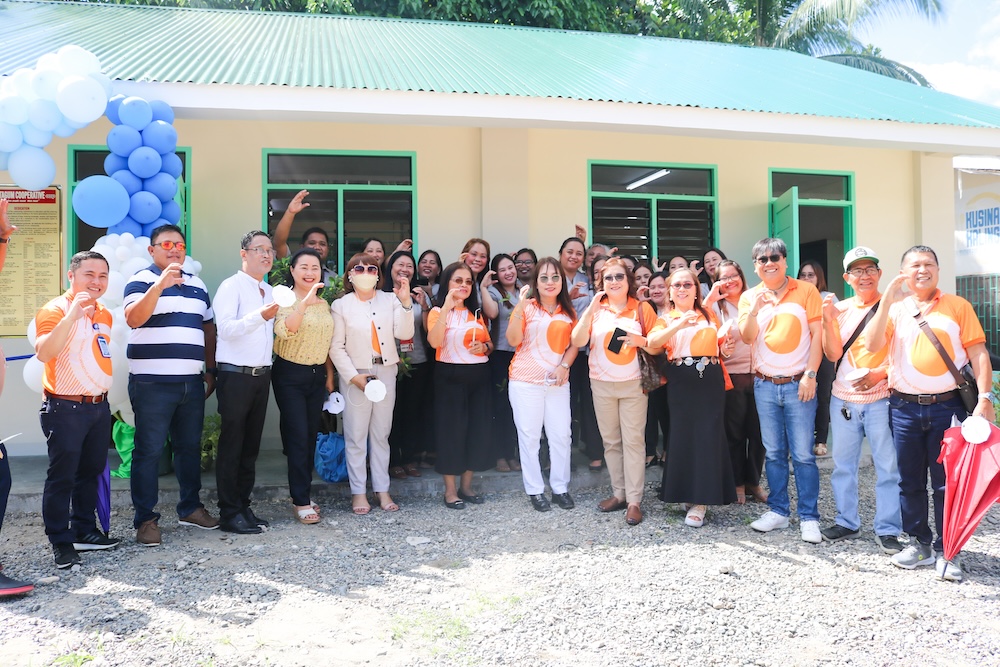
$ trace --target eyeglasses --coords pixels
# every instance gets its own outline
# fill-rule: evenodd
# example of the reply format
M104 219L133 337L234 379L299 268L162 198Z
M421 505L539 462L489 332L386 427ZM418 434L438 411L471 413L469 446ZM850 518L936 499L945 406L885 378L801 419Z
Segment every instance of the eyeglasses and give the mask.
M470 278L466 279L458 278L454 278L450 281L452 284L459 285L469 286L473 285L473 280Z
M175 248L181 251L185 251L187 246L185 242L176 242L168 240L158 243L151 244L154 246L161 246L165 250L169 251Z
M625 273L618 273L614 274L608 274L603 277L604 282L621 282L625 281L627 277Z
M515 260L514 263L517 266L532 266L536 263L532 260L528 259L526 260Z
M738 282L740 279L738 275L734 275L727 277L722 277L720 276L718 280L723 283L729 283Z
M675 289L679 289L688 290L694 287L696 283L689 281L685 282L679 283L672 283L671 287Z
M866 275L869 276L877 276L880 270L877 266L870 266L863 268L855 268L848 271L849 274L857 278L860 278Z
M560 277L556 274L549 275L538 275L538 281L544 284L551 283L556 283L560 281Z
M352 271L357 274L361 274L366 273L374 275L378 275L378 267L373 265L367 265L358 264L353 267Z
M783 257L783 255L775 253L767 256L761 256L755 259L756 263L763 265L769 263L778 263Z
M246 250L254 252L260 255L266 257L272 257L276 255L276 251L271 248L255 247L251 247Z

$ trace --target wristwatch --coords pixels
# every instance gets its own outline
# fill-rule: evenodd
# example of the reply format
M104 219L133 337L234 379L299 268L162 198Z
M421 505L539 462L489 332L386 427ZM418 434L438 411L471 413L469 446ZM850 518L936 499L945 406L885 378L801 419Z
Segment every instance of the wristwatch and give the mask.
M10 240L9 237L0 237L0 244L5 244L9 243Z
M570 368L570 367L567 363L563 362L562 361L559 365L563 368L569 370Z
M807 378L811 379L815 379L817 375L817 372L813 370L806 370L803 375Z

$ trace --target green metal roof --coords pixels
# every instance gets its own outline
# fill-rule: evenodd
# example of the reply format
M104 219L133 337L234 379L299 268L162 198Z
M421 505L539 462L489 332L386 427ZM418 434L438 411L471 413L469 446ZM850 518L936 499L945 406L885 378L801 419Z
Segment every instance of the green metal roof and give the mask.
M1000 109L788 51L684 40L477 24L316 15L169 8L62 2L30 2L0 0L0 73L8 74L67 44L77 44L97 54L111 79L146 82L283 86L476 94L601 101L991 128L1000 128Z

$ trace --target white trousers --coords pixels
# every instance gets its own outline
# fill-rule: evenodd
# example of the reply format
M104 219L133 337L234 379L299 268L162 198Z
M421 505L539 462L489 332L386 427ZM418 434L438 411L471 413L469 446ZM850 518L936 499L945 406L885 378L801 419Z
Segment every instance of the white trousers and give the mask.
M545 487L539 460L540 440L543 425L548 440L551 467L549 481L553 494L566 493L570 482L571 428L570 388L568 382L561 386L551 385L547 386L515 381L508 381L508 393L518 437L523 482L526 493L530 495L543 494Z
M343 415L346 461L352 495L365 494L367 485L366 456L370 456L370 466L373 492L389 492L390 478L388 472L390 453L388 440L392 424L396 392L397 364L385 366L376 364L370 372L359 369L359 373L374 375L386 385L386 396L381 402L373 403L365 396L364 392L351 383L349 378L340 377L340 392L345 398L346 405Z

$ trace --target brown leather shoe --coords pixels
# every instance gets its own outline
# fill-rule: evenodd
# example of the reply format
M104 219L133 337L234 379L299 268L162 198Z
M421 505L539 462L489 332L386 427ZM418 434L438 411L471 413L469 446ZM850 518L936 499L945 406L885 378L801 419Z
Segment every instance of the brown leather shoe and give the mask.
M627 508L626 517L626 524L634 526L642 522L643 518L643 512L638 504L629 504Z
M626 501L613 496L598 503L598 509L602 512L612 512L624 509L627 507Z

